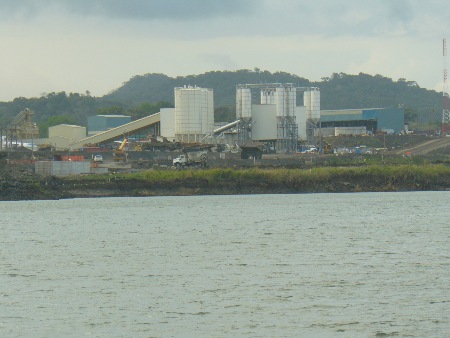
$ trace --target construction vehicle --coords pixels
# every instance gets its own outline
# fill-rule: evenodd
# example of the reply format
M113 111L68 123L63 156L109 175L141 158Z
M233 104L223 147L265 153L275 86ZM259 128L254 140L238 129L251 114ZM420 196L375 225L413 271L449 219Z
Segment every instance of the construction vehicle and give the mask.
M327 142L325 141L323 141L323 154L333 154L334 152L334 147Z
M128 139L126 138L124 138L124 139L118 148L113 150L113 160L116 162L126 162L127 160L127 154L126 154L124 149L126 144L127 144Z
M173 159L173 166L177 167L196 166L200 166L204 167L206 166L207 158L207 151L202 150L204 151L198 151L186 152L185 150L184 154L179 155L177 158Z
M39 144L37 145L37 149L40 151L45 151L52 150L52 145L48 143L44 143L46 144Z

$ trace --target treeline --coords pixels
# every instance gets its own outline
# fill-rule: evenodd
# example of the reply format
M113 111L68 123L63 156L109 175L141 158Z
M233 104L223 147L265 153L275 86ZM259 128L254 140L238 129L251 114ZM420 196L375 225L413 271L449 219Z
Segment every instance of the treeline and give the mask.
M319 87L321 91L321 109L346 109L392 107L404 107L406 111L405 121L431 125L440 123L442 95L438 92L421 88L418 83L404 79L395 80L379 75L335 73L315 83L296 75L283 72L273 73L256 68L252 70L224 71L213 71L198 75L182 76L173 78L163 74L148 74L135 76L116 89L102 97L92 97L88 91L84 94L62 92L45 94L38 98L29 98L19 97L10 102L0 102L0 125L5 125L24 108L31 108L35 113L34 119L42 128L43 137L49 125L64 123L86 125L88 116L99 114L126 114L135 119L157 112L161 107L174 107L174 88L189 85L214 89L215 117L216 121L232 121L235 117L235 97L236 85L251 83L292 83L301 87Z
M51 93L44 95L39 98L32 98L28 99L22 97L14 99L12 102L0 103L0 127L5 127L18 113L26 108L31 109L34 113L33 120L38 124L40 137L48 137L48 127L60 124L71 124L87 126L87 117L100 114L109 115L125 115L130 116L135 120L156 113L162 108L169 107L173 107L173 103L161 101L154 103L142 103L135 106L131 106L124 103L93 97L88 94L69 93L62 92L58 93Z

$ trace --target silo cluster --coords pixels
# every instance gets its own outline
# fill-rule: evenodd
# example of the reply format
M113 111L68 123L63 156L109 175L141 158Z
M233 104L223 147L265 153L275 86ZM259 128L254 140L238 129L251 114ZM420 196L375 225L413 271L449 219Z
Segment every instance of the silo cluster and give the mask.
M311 139L320 123L320 88L300 87L290 83L262 83L260 84L242 84L237 86L236 97L236 116L239 121L238 127L238 140L239 144L249 139L267 142L276 142L281 145L287 151L296 150L296 146L298 137ZM303 93L304 106L297 106L297 93Z

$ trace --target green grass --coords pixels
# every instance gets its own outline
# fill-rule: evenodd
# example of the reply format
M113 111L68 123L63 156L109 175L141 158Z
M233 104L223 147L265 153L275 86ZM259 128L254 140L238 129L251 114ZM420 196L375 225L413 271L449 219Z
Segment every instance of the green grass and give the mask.
M387 181L399 181L418 180L427 178L434 179L440 176L450 176L450 167L440 164L426 164L422 165L412 164L402 164L398 165L370 165L354 167L323 167L307 169L274 169L252 168L239 169L217 168L198 170L149 170L136 173L123 173L115 175L88 175L88 176L68 178L67 180L75 180L79 182L100 182L113 180L118 177L122 180L142 180L148 182L172 182L178 180L194 179L197 180L206 180L212 185L226 182L240 184L257 184L262 182L287 186L292 186L317 182L327 182L338 179L351 181L354 178L377 178Z
M171 181L179 179L191 179L206 180L210 182L226 181L243 182L251 182L266 181L274 183L290 184L300 181L326 181L338 177L345 177L349 178L353 177L370 176L384 178L397 179L420 178L427 177L434 178L440 175L450 175L450 167L443 165L429 165L404 164L400 165L372 165L361 167L325 167L306 169L262 169L258 168L244 169L224 169L218 168L202 170L183 170L179 171L171 170L164 171L152 170L134 174L128 174L128 178L142 179L150 182L163 181Z

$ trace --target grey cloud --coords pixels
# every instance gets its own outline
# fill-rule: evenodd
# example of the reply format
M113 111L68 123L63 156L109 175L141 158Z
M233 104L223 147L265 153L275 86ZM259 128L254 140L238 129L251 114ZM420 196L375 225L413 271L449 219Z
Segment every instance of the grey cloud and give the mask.
M37 0L0 0L0 6L3 17L14 16L36 16L44 12L49 9L61 9L70 14L86 16L94 16L110 18L125 19L154 20L158 19L191 20L206 18L211 18L232 15L243 15L251 13L258 8L260 1L254 0L172 0L47 0L43 1Z
M309 4L305 20L308 24L309 32L316 28L319 34L324 34L330 36L339 36L343 35L356 36L374 36L396 34L410 35L415 34L419 34L427 29L419 25L425 17L433 16L437 22L441 22L444 27L448 25L443 14L443 6L442 2L434 0L425 1L409 0L388 0L366 1L354 0L336 1L332 2L328 0L317 0ZM450 7L446 4L444 7Z

